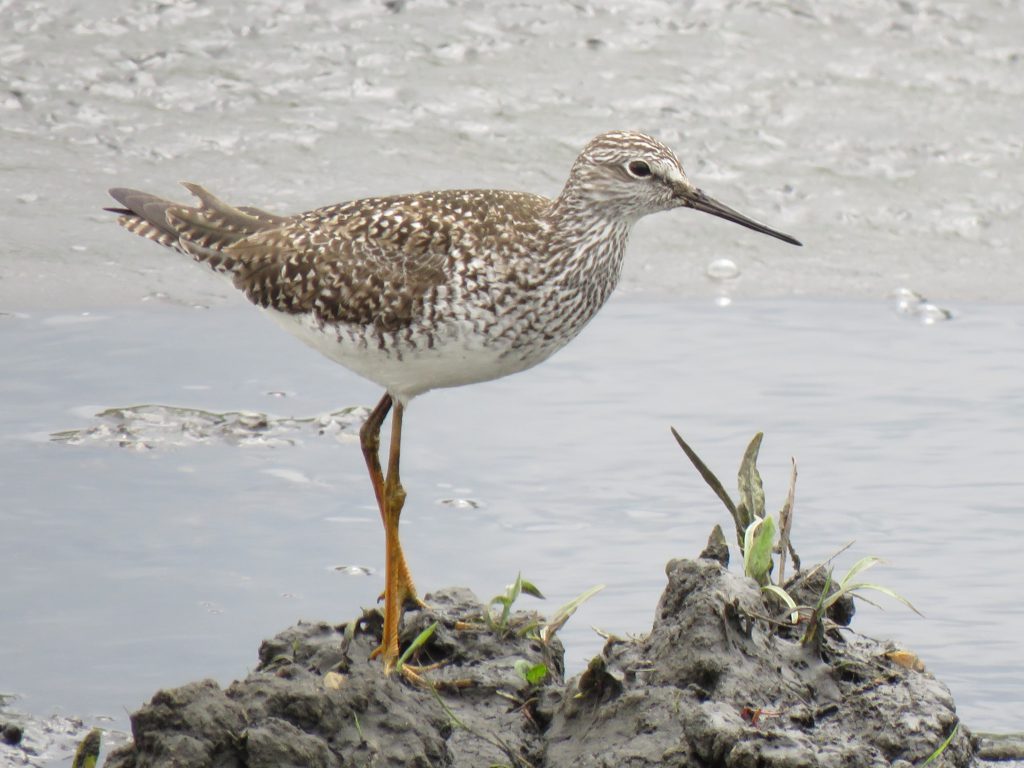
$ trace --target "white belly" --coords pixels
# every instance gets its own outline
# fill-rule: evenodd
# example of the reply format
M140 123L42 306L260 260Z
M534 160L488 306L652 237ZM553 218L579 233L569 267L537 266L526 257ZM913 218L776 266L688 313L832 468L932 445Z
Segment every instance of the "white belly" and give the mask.
M432 346L427 345L426 339L400 334L391 334L384 350L368 330L322 326L310 315L289 314L267 308L267 313L289 332L327 357L363 377L378 384L403 403L431 389L459 386L498 378L527 369L549 357L561 344L518 352L491 339L482 338L469 328L454 324L435 335Z

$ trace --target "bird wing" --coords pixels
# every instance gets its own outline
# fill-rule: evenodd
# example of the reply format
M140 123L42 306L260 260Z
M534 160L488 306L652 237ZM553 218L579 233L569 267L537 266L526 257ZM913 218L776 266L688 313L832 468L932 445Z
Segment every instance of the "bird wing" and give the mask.
M375 327L384 331L399 331L424 315L424 307L479 250L489 226L510 215L508 205L495 206L493 194L459 190L415 195L362 199L300 214L281 227L258 232L226 247L224 254L238 262L233 271L235 284L256 304L288 313L312 313L320 322L338 322ZM535 210L548 203L545 198L519 193L503 193L520 206Z
M284 218L255 208L230 206L195 183L183 185L200 200L197 206L180 205L137 190L118 188L109 192L124 207L106 209L119 214L119 223L129 231L189 255L217 271L228 274L254 304L290 314L312 313L319 322L340 322L398 332L423 315L425 305L456 271L467 270L473 258L508 246L509 232L532 227L550 200L526 193L462 190L362 199Z

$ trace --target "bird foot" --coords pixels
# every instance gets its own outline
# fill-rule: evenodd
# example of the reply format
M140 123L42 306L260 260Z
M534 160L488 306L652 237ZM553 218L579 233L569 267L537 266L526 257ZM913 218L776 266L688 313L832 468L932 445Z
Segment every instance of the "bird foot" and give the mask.
M384 646L380 645L370 655L371 660L382 657L385 675L398 674L408 682L418 687L427 688L433 687L432 683L423 676L427 673L442 668L446 662L442 661L424 665L405 663L399 663L397 655L389 658Z
M402 664L400 668L396 667L393 671L400 675L409 683L417 687L429 689L434 688L434 684L430 680L425 677L426 673L436 670L443 666L445 662L436 662L436 663L425 665Z

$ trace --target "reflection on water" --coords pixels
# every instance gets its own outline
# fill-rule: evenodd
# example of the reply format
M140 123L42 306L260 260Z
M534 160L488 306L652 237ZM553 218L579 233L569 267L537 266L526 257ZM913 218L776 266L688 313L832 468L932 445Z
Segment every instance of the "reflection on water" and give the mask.
M413 401L407 419L402 471L409 493L402 538L421 589L463 583L489 599L521 572L549 595L549 611L597 582L609 585L563 629L570 670L578 672L602 642L590 625L620 634L646 631L663 582L663 562L699 552L713 523L730 521L668 434L674 425L726 483L754 431L766 432L760 463L770 510L782 507L792 454L800 464L793 538L806 565L855 540L836 565L842 571L863 554L886 558L871 578L906 596L929 617L923 620L895 604L859 610L855 628L906 644L952 687L965 721L983 729L1018 728L1024 678L1019 662L1019 541L1023 533L1020 426L1024 415L1024 324L1018 307L958 305L955 320L931 326L904 322L890 304L846 302L664 303L618 300L568 349L533 371L486 385L436 392ZM303 419L316 412L358 417L350 408L376 402L377 389L304 348L250 308L196 310L151 304L141 311L113 311L83 324L36 314L5 318L0 327L0 354L10 372L0 380L0 522L4 543L0 661L4 688L22 694L24 710L112 716L119 723L155 689L208 675L226 682L252 665L259 640L300 618L343 621L373 603L382 585L383 535L358 446ZM53 431L102 429L107 408L135 402L174 404L160 419L232 425L220 438L130 452L113 440L51 441ZM278 413L293 438L246 445L225 413ZM141 412L121 407L117 420Z

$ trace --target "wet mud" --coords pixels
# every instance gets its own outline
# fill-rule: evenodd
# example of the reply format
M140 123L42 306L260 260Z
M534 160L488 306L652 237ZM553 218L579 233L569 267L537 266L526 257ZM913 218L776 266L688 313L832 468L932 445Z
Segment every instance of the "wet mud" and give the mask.
M141 768L185 765L230 768L274 766L573 766L577 768L661 766L908 766L921 764L953 734L935 766L976 765L977 741L959 720L949 689L920 666L895 662L891 645L867 639L833 621L817 647L802 645L795 629L781 626L777 610L752 581L729 571L719 560L704 555L696 560L673 560L665 567L668 579L649 634L635 638L611 637L582 674L564 681L561 643L545 635L542 616L516 612L502 633L482 621L485 608L467 589L448 589L428 596L429 609L407 612L403 628L403 647L434 621L438 628L411 662L442 665L423 674L430 687L413 686L397 674L385 678L378 663L367 660L379 638L379 615L373 610L346 624L302 623L261 644L258 667L245 679L223 688L208 680L161 692L131 717L134 742L112 752L106 768ZM521 670L543 666L548 675L529 683Z

